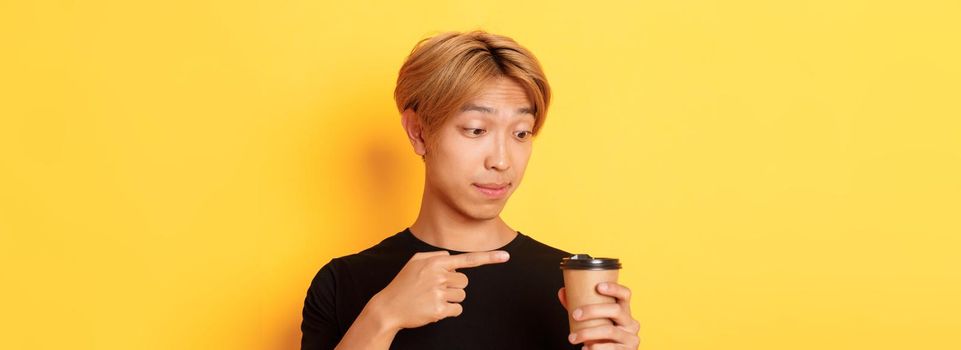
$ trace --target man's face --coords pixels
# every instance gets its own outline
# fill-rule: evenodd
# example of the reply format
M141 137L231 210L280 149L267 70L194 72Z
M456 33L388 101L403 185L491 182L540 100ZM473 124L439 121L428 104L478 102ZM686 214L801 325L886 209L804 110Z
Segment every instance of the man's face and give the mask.
M434 197L465 216L474 219L492 219L498 216L512 193L519 186L532 150L532 132L535 121L527 95L519 84L508 78L500 78L490 82L459 112L445 121L433 135L433 142L426 155L426 184Z

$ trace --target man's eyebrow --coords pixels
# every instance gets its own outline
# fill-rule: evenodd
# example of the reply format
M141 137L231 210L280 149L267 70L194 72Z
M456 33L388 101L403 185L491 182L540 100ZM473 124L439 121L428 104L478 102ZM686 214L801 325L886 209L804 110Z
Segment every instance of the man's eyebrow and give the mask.
M497 112L497 110L490 107L475 105L477 104L467 103L462 109L462 111L477 111L485 113L493 114ZM533 114L532 108L527 107L524 107L517 109L516 114Z
M489 107L476 105L471 103L467 103L462 109L462 111L477 111L491 114L496 113L495 109Z

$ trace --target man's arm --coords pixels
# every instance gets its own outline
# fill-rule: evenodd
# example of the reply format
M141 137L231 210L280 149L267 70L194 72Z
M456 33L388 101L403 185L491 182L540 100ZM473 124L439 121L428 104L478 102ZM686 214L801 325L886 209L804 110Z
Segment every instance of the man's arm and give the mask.
M336 295L337 275L335 271L336 258L324 266L317 274L307 292L303 312L303 322L301 326L303 334L301 345L301 350L326 350L337 349L341 350L358 349L388 349L394 337L400 328L392 325L384 313L385 308L381 306L381 298L376 295L370 299L365 307L342 337L339 333L339 328L336 322Z
M400 329L381 311L385 309L380 306L381 301L376 294L367 304L348 330L336 348L336 350L369 349L389 349L394 337Z
M302 333L301 350L329 350L334 349L340 337L336 320L336 280L333 266L337 261L333 260L322 267L312 281L306 295L303 310L303 320L301 326Z
M399 329L419 327L449 317L459 316L463 310L460 304L466 296L464 290L468 282L466 275L455 271L459 268L467 268L508 261L509 256L506 252L500 251L467 253L451 257L446 250L415 254L387 286L372 297L336 346L337 350L370 349L388 349ZM337 327L334 316L336 279L331 267L333 261L321 269L312 283L305 301L304 313L302 350L334 349L337 338Z

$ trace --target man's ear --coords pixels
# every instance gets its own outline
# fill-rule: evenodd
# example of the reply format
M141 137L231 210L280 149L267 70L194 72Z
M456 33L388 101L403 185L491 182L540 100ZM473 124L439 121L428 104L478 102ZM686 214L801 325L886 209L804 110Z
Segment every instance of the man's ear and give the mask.
M412 109L408 108L402 113L401 122L412 145L416 154L422 157L426 154L426 143L423 136L423 130L419 119L416 114Z

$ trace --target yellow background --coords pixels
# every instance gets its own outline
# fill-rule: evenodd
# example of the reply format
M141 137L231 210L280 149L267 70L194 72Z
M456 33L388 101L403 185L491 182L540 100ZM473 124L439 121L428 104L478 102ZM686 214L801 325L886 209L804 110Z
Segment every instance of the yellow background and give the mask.
M554 90L555 100L524 181L502 215L518 230L561 249L623 258L623 282L634 289L634 314L642 323L643 349L961 349L961 105L960 3L956 1L675 1L609 2L421 1L409 4L392 1L23 1L0 2L0 323L1 349L297 349L300 313L308 281L329 258L359 251L413 223L422 190L422 164L405 141L391 95L398 68L416 41L440 31L481 28L511 36L539 55Z

